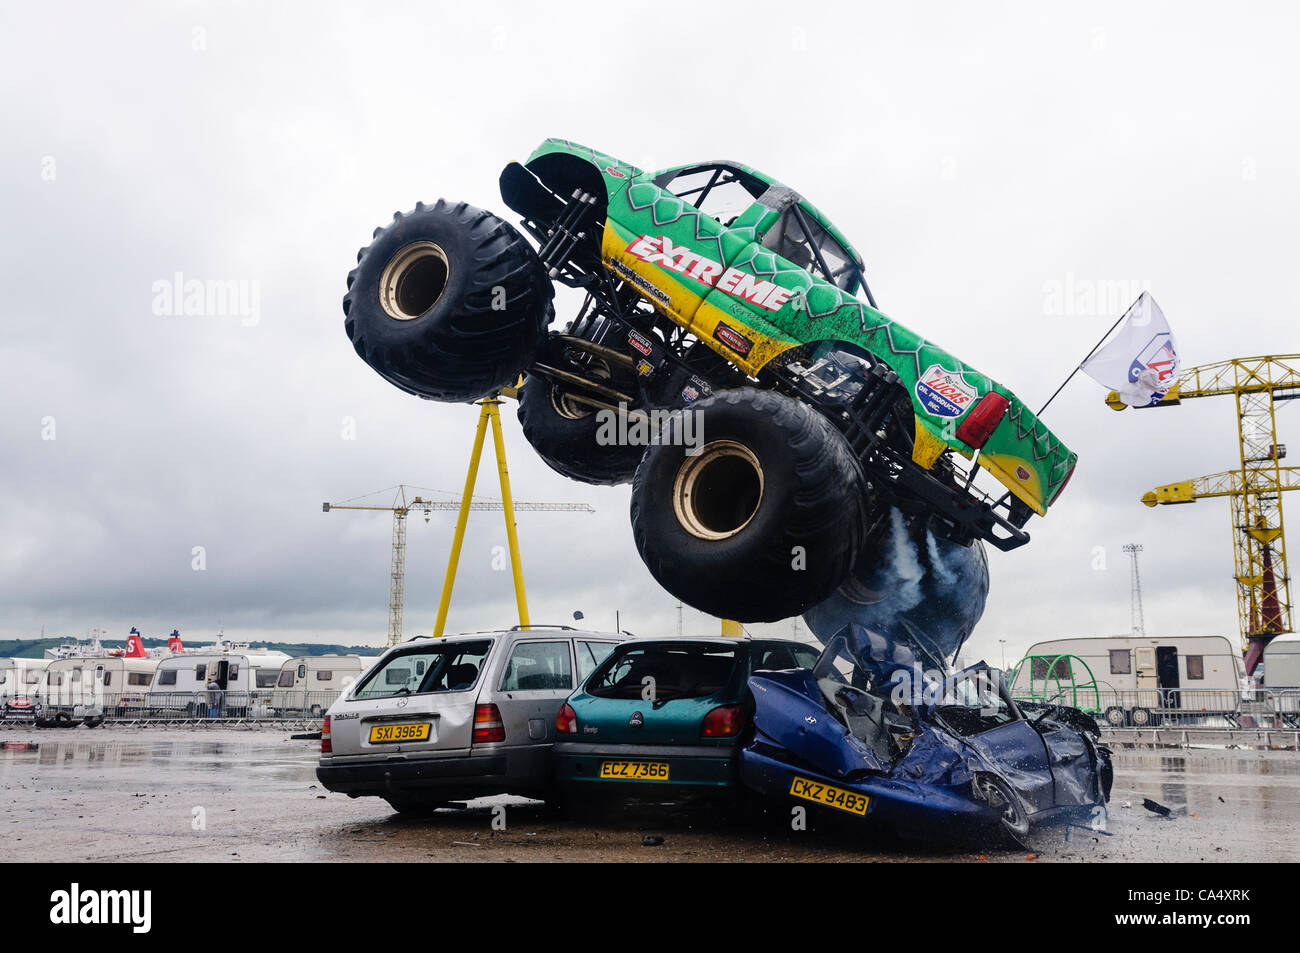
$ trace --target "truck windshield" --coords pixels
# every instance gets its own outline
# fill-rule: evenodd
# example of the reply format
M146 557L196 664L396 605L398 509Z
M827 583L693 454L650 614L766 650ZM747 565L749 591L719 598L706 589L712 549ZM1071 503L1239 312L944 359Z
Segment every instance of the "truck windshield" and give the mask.
M423 644L405 649L390 656L374 668L360 683L353 697L359 699L372 699L406 695L468 690L475 685L493 644L491 638L471 641Z

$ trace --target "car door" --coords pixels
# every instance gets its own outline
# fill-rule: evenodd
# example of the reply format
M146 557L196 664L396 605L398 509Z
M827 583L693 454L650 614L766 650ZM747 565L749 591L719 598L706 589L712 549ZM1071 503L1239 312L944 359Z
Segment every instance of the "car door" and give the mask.
M810 208L792 190L776 185L732 224L731 233L736 246L723 279L718 281L695 316L696 334L723 345L725 355L752 374L781 352L804 341L816 339L813 317L828 315L847 305L854 306L860 268L852 254L815 219Z
M751 241L752 231L736 230L736 223L747 213L756 195L766 188L765 182L724 162L667 171L652 179L636 180L610 209L602 250L613 272L634 287L661 312L706 340L716 323L707 319L697 328L697 312L718 281L727 279L729 262Z
M552 638L548 639L521 639L513 644L505 658L492 700L501 712L506 745L553 743L555 717L560 706L572 691L574 666L572 638Z

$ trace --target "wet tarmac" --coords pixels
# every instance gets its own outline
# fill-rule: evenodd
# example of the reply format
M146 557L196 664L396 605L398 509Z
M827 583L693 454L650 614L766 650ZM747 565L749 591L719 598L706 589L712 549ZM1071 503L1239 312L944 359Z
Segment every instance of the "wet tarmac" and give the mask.
M127 729L68 730L0 729L0 793L7 804L3 858L7 861L639 861L1008 861L1300 861L1300 755L1295 752L1209 749L1124 750L1115 752L1116 781L1105 833L1078 828L1048 828L1030 835L1030 852L1001 845L919 845L856 826L812 817L808 830L792 831L781 818L766 823L740 822L727 812L706 806L621 805L595 818L568 819L535 802L514 798L484 799L422 819L400 818L379 798L352 799L320 790L314 775L317 744L274 731ZM1143 809L1144 798L1171 809L1168 817ZM643 845L644 836L663 838L658 845Z

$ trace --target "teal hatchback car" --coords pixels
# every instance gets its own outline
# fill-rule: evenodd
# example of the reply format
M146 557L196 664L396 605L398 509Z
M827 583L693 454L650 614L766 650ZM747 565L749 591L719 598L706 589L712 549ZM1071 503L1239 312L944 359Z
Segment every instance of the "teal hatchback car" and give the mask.
M676 639L635 640L617 646L558 711L552 762L561 796L573 799L628 796L672 797L726 793L736 784L739 751L752 723L753 703L746 683L753 672L814 667L820 654L816 647L789 639Z

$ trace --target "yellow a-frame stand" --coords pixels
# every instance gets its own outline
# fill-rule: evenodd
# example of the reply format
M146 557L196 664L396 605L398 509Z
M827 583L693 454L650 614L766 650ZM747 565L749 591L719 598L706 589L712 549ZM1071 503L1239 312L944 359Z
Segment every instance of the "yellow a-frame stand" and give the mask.
M463 494L461 498L457 522L433 635L438 638L443 636L453 588L487 430L490 421L498 469L509 552L520 625L525 628L530 625L518 542L514 508L506 461L504 443L499 414L500 395L477 401L481 409ZM513 388L508 388L502 392L512 397L515 393Z
M501 396L517 396L516 388L504 388L499 395L477 401L480 412L464 489L461 498L456 527L440 600L433 636L443 637L457 570L487 430L490 422L498 468L509 553L520 626L527 628L530 624L518 541L514 507L507 466L499 410ZM721 620L722 636L744 637L742 624L731 620Z

